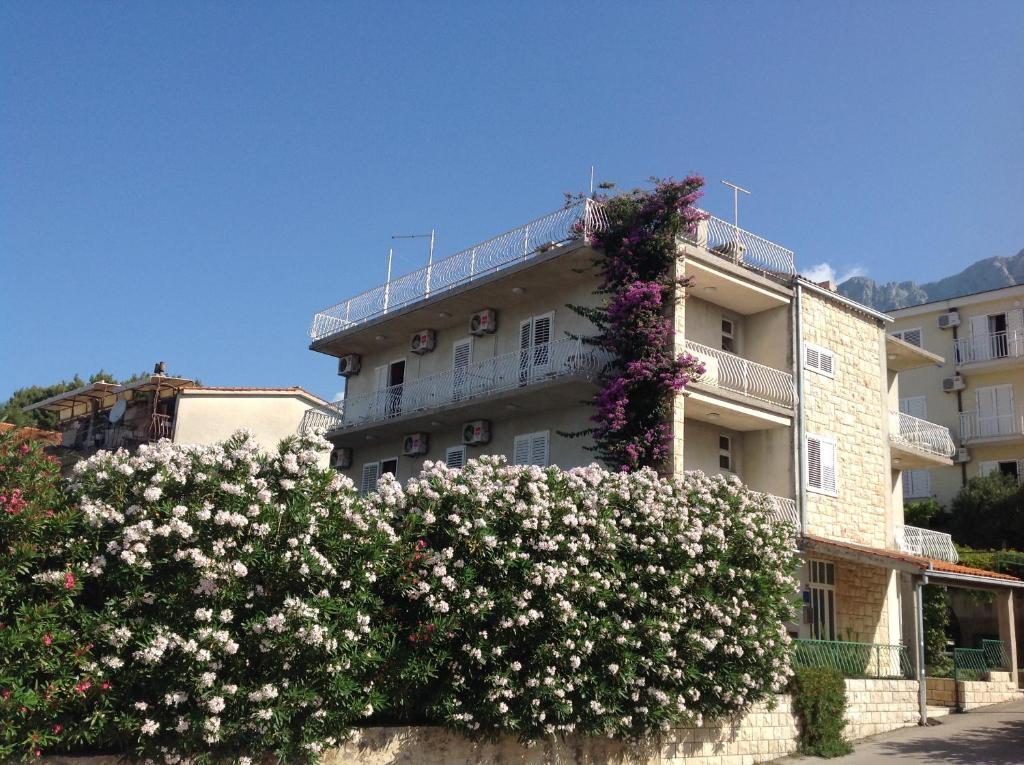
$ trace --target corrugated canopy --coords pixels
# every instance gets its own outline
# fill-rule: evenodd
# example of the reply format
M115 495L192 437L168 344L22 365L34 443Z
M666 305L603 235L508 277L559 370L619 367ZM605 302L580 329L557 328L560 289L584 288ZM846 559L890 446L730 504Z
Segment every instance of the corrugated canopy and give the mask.
M96 402L100 410L112 407L122 393L138 391L142 392L156 390L177 390L194 386L195 382L191 379L153 375L125 385L102 381L88 384L67 392L53 396L26 407L23 411L30 411L40 409L59 413L85 406L86 412L92 411L92 404Z

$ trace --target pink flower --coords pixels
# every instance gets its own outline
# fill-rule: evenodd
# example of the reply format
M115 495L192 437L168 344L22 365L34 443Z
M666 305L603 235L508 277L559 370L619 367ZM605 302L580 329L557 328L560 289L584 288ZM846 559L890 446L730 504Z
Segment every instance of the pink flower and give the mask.
M53 645L52 644L53 640L50 634L45 634L42 639L43 644L47 646Z
M73 589L75 585L75 579L74 575L70 572L65 574L64 587L66 589Z

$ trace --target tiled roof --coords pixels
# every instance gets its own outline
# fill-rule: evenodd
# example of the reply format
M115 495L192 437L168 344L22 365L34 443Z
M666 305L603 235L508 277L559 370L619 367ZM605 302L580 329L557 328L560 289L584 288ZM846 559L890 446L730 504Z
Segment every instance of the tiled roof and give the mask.
M62 441L62 434L56 431L49 430L26 426L17 426L11 423L0 423L0 433L5 433L16 429L16 437L20 440L28 440L39 441L55 445L61 445Z

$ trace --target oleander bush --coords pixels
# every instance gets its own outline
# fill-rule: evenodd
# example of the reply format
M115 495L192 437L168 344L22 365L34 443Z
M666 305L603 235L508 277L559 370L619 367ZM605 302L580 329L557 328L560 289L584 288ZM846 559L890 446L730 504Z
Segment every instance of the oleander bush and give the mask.
M31 549L0 562L4 629L0 633L4 756L103 747L165 762L241 762L270 753L289 761L313 760L359 725L399 720L443 724L472 736L514 735L525 741L568 732L631 738L740 711L784 687L791 673L783 621L790 617L796 589L789 529L774 523L762 499L733 480L694 473L677 482L660 478L651 470L615 474L594 466L571 470L508 465L500 457L471 460L461 472L433 462L404 486L386 476L375 493L359 498L349 480L318 464L327 442L314 438L290 439L273 455L263 455L245 435L214 447L190 447L161 442L130 454L101 452L78 465L67 488L35 449L2 452L0 482L22 489L0 522L5 550L27 544ZM21 477L30 467L47 478L38 487Z
M470 734L508 733L527 740L564 732L632 738L680 724L735 713L781 689L789 678L788 637L782 625L794 598L793 561L786 529L773 522L761 499L735 481L691 472L683 482L663 480L650 470L615 474L594 466L570 470L508 466L502 457L483 457L459 471L431 462L404 490L394 480L384 482L376 503L406 509L401 532L406 567L397 589L408 689L395 697L414 699L432 718Z
M68 501L56 461L46 456L38 442L20 441L17 429L0 434L0 761L40 755L43 751L92 744L101 731L107 708L107 675L95 665L86 635L90 613L82 604L82 576L88 557L83 540L75 535L80 526L80 513Z
M114 675L112 698L117 711L110 734L122 747L172 763L183 757L204 761L230 760L242 753L274 752L283 760L312 759L385 702L374 680L392 641L376 582L387 570L395 532L375 506L360 503L350 481L316 465L325 443L294 439L283 442L277 456L260 455L253 440L239 435L215 447L181 447L165 442L140 448L136 455L101 452L76 466L73 488L83 513L84 535L94 549L86 587L98 605L98 625L93 638L99 665Z

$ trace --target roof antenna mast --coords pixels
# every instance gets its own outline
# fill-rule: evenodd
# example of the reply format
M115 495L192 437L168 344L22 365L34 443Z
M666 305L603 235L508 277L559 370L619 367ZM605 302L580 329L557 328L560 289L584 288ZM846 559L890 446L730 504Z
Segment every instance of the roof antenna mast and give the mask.
M738 207L739 192L741 192L750 196L751 192L733 183L723 179L721 182L725 185L733 189L734 201L734 233L735 251L739 252L739 240Z
M430 286L435 243L435 228L428 234L400 235L395 235L391 237L392 240L399 239L406 239L429 238L430 242L429 249L428 262L426 276L424 297L429 296L430 292Z

